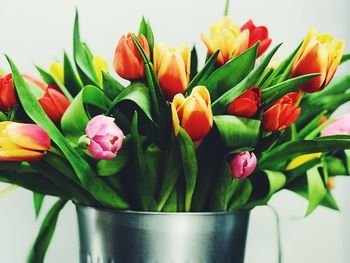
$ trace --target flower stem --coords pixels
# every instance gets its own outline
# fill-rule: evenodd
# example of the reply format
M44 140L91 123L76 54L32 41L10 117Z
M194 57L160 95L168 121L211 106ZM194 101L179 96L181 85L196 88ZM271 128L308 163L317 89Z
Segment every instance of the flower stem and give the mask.
M227 16L228 14L230 4L230 0L226 0L226 2L224 12L224 16Z

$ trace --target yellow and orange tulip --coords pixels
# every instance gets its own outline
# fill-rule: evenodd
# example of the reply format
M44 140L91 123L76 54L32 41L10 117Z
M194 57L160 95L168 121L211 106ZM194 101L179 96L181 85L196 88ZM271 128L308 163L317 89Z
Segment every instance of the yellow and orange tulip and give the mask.
M42 128L37 125L33 124L24 124L6 121L0 123L0 161L30 161L40 159L42 158L47 150L50 149L50 137Z
M50 65L50 73L54 76L62 83L64 83L64 65L62 63L58 62L55 62Z
M161 43L157 43L154 48L154 64L161 87L164 95L168 100L172 100L175 95L179 93L184 93L186 90L189 82L190 76L190 67L191 53L189 48L187 44L183 44L178 48L171 48L165 47L165 45Z
M311 28L308 32L298 53L294 62L291 74L293 78L296 77L307 74L316 73L320 73L320 76L315 77L307 82L301 85L300 88L303 92L309 93L318 92L327 86L333 77L335 73L343 55L345 42L342 40L335 41L333 37L329 34L318 34L316 29Z
M212 112L211 105L210 95L206 87L202 86L196 86L192 91L190 95L186 98L181 94L177 94L174 98L172 104L172 113L174 132L176 136L179 131L180 126L186 131L193 141L198 143L205 138L210 131L212 127L213 123L213 116Z
M210 37L206 36L203 32L201 36L203 41L207 47L210 55L211 55L218 50L221 50L217 58L217 62L222 65L224 64L232 58L237 56L243 52L248 48L249 44L249 30L247 29L241 31L240 27L233 22L233 20L224 15L218 23L211 25L210 30Z

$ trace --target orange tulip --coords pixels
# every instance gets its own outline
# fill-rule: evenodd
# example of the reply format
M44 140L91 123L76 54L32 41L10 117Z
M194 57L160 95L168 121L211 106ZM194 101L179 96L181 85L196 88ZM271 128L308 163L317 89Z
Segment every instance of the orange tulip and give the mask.
M36 160L42 158L47 150L50 149L50 137L42 128L37 125L33 124L23 124L5 121L0 123L0 161L29 161Z
M13 81L12 76L11 74L7 75L7 76L0 78L0 111L5 112L6 112L12 109L17 103L16 97L15 94L15 90Z
M186 98L181 94L177 94L174 98L172 104L172 111L174 132L177 136L180 126L187 132L194 142L199 142L205 138L210 131L213 124L213 116L212 112L211 105L210 95L207 89L203 86L196 86L192 91L190 95Z
M225 16L226 17L222 17L219 23L211 25L210 32L210 37L206 36L203 32L201 36L203 41L207 47L210 55L211 55L218 50L220 50L217 60L218 63L222 65L224 64L232 58L237 56L243 52L248 48L249 44L249 30L247 29L241 31L240 27L235 24L230 18Z
M129 80L133 80L143 78L145 77L145 72L144 63L140 54L130 35L130 32L127 36L123 35L120 40L116 48L113 64L115 71L123 78ZM150 57L150 51L148 41L142 34L141 38L135 37L140 44L143 48L147 56Z
M318 34L315 28L309 29L309 31L303 42L294 62L291 74L294 78L302 75L314 73L320 73L321 75L313 78L300 86L300 90L307 93L317 92L325 88L329 83L333 77L344 53L344 48L345 42L342 40L335 41L331 35L327 34Z
M191 53L189 48L187 44L183 44L178 48L169 48L165 47L162 43L157 43L154 48L154 64L162 90L164 95L168 100L172 100L175 95L179 93L184 93L186 90L189 82L190 76L190 65Z

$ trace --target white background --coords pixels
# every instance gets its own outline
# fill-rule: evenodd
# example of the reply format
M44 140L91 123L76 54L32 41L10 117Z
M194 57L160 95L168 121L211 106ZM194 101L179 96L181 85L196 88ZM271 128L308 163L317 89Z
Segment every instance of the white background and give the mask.
M33 63L47 68L53 59L62 59L63 48L71 53L72 41L72 30L75 8L79 8L82 36L89 44L94 53L101 55L111 64L116 43L122 34L131 31L136 32L142 14L150 19L157 39L169 45L178 45L184 41L190 44L196 43L200 55L205 56L205 49L200 39L200 32L209 32L209 25L220 17L223 11L224 1L192 0L153 0L103 1L81 0L69 1L35 0L26 1L14 0L0 0L0 52L10 55L22 72L35 73ZM321 208L304 220L303 215L306 208L306 202L290 193L284 192L274 198L271 203L280 213L282 220L282 237L285 263L329 263L349 263L350 253L348 249L350 230L349 190L350 184L348 178L339 178L335 194L342 210L340 213ZM347 0L253 0L249 1L233 0L230 13L239 24L252 17L259 24L263 24L269 27L274 43L285 42L280 52L281 57L287 54L300 42L309 26L315 26L321 31L329 31L338 38L344 38L350 44L350 34L348 13L350 5ZM0 199L0 263L25 263L25 258L39 226L34 219L31 193L19 189ZM273 263L277 261L275 222L272 212L267 208L258 208L253 211L248 238L246 263ZM45 262L52 263L64 263L78 262L78 249L77 228L74 208L70 203L62 212L53 242L49 249ZM4 57L0 57L0 66L8 70ZM46 202L46 210L51 200Z

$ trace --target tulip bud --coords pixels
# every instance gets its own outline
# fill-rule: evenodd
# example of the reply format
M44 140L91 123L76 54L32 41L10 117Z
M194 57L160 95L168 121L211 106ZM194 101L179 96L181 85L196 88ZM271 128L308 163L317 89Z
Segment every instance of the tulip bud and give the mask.
M272 41L272 39L268 37L268 29L264 26L255 26L252 20L250 19L241 27L241 31L248 30L249 32L249 41L248 48L252 47L254 45L260 40L260 44L258 50L257 57L261 56L268 48L270 45Z
M103 77L102 72L108 72L108 65L106 61L100 56L95 56L92 62L96 73L99 81L100 86L102 87L103 83Z
M328 125L321 131L321 136L325 136L342 135L350 135L350 113L339 116L339 117L336 118Z
M248 29L241 31L239 27L228 17L225 16L216 24L211 25L210 32L210 37L208 37L202 32L201 37L208 49L209 54L211 55L218 50L221 50L217 58L217 62L221 65L225 64L228 61L232 58L237 56L243 52L248 48L249 42L249 31Z
M54 76L62 83L64 83L64 65L61 63L57 62L50 64L50 73Z
M253 117L256 113L261 103L261 91L258 87L254 86L253 86L240 96L232 101L228 108L228 112L229 114L241 117L249 118Z
M254 153L244 152L240 152L242 153L235 154L231 159L229 162L231 169L233 179L234 178L240 179L244 179L248 177L255 170L257 162L257 159Z
M117 154L117 153L121 148L125 137L122 131L114 122L114 118L109 117L102 115L98 115L90 120L86 127L86 136L90 141L87 147L88 150L95 158L100 159L108 160L114 158Z
M328 176L328 179L326 183L326 187L330 190L334 190L336 186L335 178L334 176L330 176L329 178Z
M210 95L207 89L203 86L198 86L193 89L191 94L186 98L181 94L177 94L174 98L172 104L172 112L174 132L177 136L179 129L180 125L188 134L194 142L199 142L205 138L210 131L213 124L213 116L211 106Z
M190 76L190 65L191 53L189 48L187 44L183 44L178 48L169 48L165 47L162 43L156 43L154 50L154 64L162 90L164 95L168 100L172 100L175 95L179 93L184 93L186 90L189 82Z
M113 63L114 68L118 75L125 79L129 80L133 80L140 79L145 77L145 72L144 63L140 54L135 44L134 43L130 33L127 36L123 35L120 40L116 48L115 55ZM148 43L146 38L142 34L141 38L135 37L140 44L144 50L147 56L150 57L150 51Z
M66 97L60 92L59 92L57 87L52 84L47 87L47 88L43 96L38 101L41 106L50 119L56 124L59 124L61 119L63 115L67 109L69 107L70 103Z
M40 159L44 156L45 152L50 149L50 137L42 128L37 125L33 124L23 124L5 121L0 123L0 161L30 161Z
M13 75L9 74L7 76L0 78L0 111L5 112L9 111L10 110L17 104L17 100L15 94L15 90L13 81L12 76Z
M321 75L311 79L299 87L301 91L308 93L318 92L326 87L333 77L344 53L344 41L342 40L335 41L331 35L327 34L318 34L315 28L309 29L309 31L294 61L291 73L292 77L296 77L313 73L318 73Z
M297 104L299 100L299 94L295 91L284 96L273 104L270 108L263 113L262 122L262 127L264 131L272 132L277 131L281 131L286 129L292 125L298 118L301 112L301 108Z

